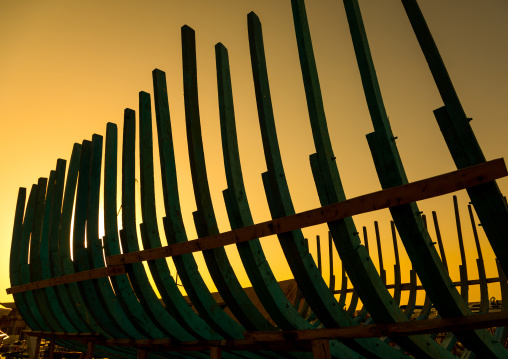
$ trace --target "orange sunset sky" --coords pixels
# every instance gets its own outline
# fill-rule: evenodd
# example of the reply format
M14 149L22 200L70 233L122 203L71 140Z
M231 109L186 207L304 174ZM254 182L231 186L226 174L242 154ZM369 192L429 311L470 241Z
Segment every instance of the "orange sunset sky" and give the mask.
M196 31L201 122L210 187L220 231L230 230L221 192L226 186L221 147L214 48L221 41L229 50L240 152L247 192L255 223L270 219L260 174L266 170L257 116L247 36L247 12L256 11L262 23L270 84L280 147L288 181L297 213L320 206L307 157L315 151L311 134L289 0L238 0L56 1L0 1L0 201L0 302L11 301L4 289L10 287L8 265L16 198L19 186L28 188L55 167L57 158L69 159L73 143L88 139L95 133L105 135L107 121L117 123L121 134L124 108L138 109L138 91L153 93L151 71L156 67L166 72L182 209L189 239L196 237L191 214L195 209L186 143L181 55L180 27L186 23ZM420 4L460 98L487 159L508 158L508 2L501 0L420 0ZM409 180L413 181L456 170L432 113L442 102L400 1L362 0L360 4L385 104ZM307 0L307 9L330 135L347 198L381 190L365 136L373 130L364 96L342 1ZM437 211L452 278L458 280L459 256L452 197L448 195L419 203L420 207L430 220L432 210ZM372 255L377 264L373 221L378 220L381 228L384 265L391 283L394 260L388 210L354 217L357 229L367 225ZM467 208L468 198L464 191L458 194L470 279L477 279L476 254ZM268 260L279 280L292 277L277 240L270 236L262 240ZM316 234L323 238L324 276L328 280L327 226L317 226L304 230L314 255ZM479 226L488 277L497 277L492 250ZM250 285L235 248L229 246L226 250L243 285ZM156 154L155 161L158 217L164 216L158 159ZM408 282L410 265L399 238L404 282ZM214 288L201 255L197 254L198 264L210 287ZM508 180L504 178L498 181L504 195L508 193ZM335 273L340 283L340 260L335 252ZM500 297L497 283L489 286L490 296ZM480 300L474 289L470 299ZM434 236L434 226L430 223L429 233Z

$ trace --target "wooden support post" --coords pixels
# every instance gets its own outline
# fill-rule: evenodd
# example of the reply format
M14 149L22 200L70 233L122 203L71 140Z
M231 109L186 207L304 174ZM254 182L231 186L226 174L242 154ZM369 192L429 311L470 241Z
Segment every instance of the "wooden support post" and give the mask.
M375 231L377 244L378 255L379 267L379 272L383 282L386 286L386 272L384 268L382 253L381 242L378 223L376 220L374 223L375 227Z
M321 254L320 237L319 235L316 236L317 254L317 258L318 264L317 262L318 269L321 275L322 273L322 267Z
M91 359L93 358L94 346L94 342L88 342L86 356L85 354L85 359Z
M401 292L401 269L399 255L396 230L394 221L390 221L392 236L395 260L394 271L394 292L393 297L396 303L400 306Z
M334 292L335 288L335 279L333 265L333 240L331 232L329 230L328 234L329 240L329 269L330 274L329 287L332 293Z
M461 226L460 217L458 206L457 198L454 194L453 198L454 208L456 220L457 232L459 242L459 246L461 258L461 264L459 267L460 271L461 289L460 293L462 297L467 304L468 300L468 277L466 261L465 253L462 234Z
M54 359L54 355L55 341L55 337L53 336L51 336L50 341L48 357L50 359Z
M323 339L319 339L321 340L312 340L311 343L312 350L314 358L315 359L330 359L331 357L330 347L329 340Z
M36 341L34 357L34 359L38 359L40 355L40 349L42 337L38 337Z
M221 359L221 353L222 351L220 347L211 347L210 350L210 359Z
M146 359L147 357L147 351L146 349L138 348L137 353L137 359Z
M436 236L438 244L442 262L448 272L448 269L446 257L443 244L441 235L438 222L437 215L435 211L432 211L432 214L435 228Z

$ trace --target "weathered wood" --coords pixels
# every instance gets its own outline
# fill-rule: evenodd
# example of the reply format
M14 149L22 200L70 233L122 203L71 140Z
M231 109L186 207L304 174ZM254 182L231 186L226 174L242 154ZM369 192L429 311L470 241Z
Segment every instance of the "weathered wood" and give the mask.
M137 351L137 359L147 359L148 355L148 351L145 349L141 349L140 347Z
M40 337L38 337L36 341L35 348L34 358L37 359L39 358L41 346L41 342L42 338Z
M442 239L436 212L432 211L433 220L435 229L437 242L439 247L439 250L442 262L448 272L448 267Z
M357 0L345 0L346 12L350 26L355 51L374 131L366 135L379 179L383 189L401 185L408 182L407 176L405 172L385 108L370 51ZM423 225L418 206L414 202L406 205L390 208L391 214L396 225L409 257L434 306L443 316L452 317L468 314L467 306L459 295L455 288L451 287L451 280L443 265L428 233ZM488 340L488 334L481 330L460 333L460 340L479 355L487 356L506 355L504 348ZM450 355L439 346L431 344L433 348L443 355ZM419 348L428 354L427 346L421 341Z
M413 285L410 279L410 283L400 283L401 291L411 291ZM475 285L480 285L480 279L470 279L466 282L468 286ZM348 288L350 289L342 290L342 289L334 291L334 294L351 293L355 290L352 288ZM500 277L493 277L489 278L485 278L487 283L496 283L500 282ZM418 285L414 284L414 290L423 290L426 288L422 285ZM455 281L451 283L455 287L459 287L463 283L460 281ZM386 287L388 289L393 289L396 287L396 283L392 284L387 284Z
M221 354L221 348L219 347L211 347L210 350L210 359L221 359L222 355Z
M144 348L151 346L164 346L168 350L199 350L203 348L209 349L215 346L224 350L244 350L246 346L259 346L259 351L264 344L273 343L279 343L281 348L284 342L294 345L297 350L303 350L297 343L308 341L338 339L365 338L387 336L401 336L436 333L453 331L457 332L474 330L480 328L488 328L502 326L508 324L508 312L503 312L473 315L463 317L439 319L393 323L382 323L339 328L280 331L266 331L244 332L245 340L219 340L179 342L169 339L152 340L148 339L107 339L96 333L80 333L76 334L34 331L26 331L26 335L46 338L67 339L89 343L107 345L133 346Z
M154 318L170 336L177 336L182 340L188 340L189 334L197 339L216 339L220 338L190 307L183 297L169 270L167 262L163 259L148 262L148 264L154 281L164 303L165 308L153 290L142 264L133 265L129 274L133 286L138 297L147 311L151 311ZM140 102L139 121L139 152L141 211L143 222L139 227L144 248L161 247L161 241L157 221L155 198L152 128L151 103L149 93L140 92L139 97ZM132 200L135 194L134 159L134 152L125 150L122 169L123 173L122 178L129 179L122 184L122 198L129 195ZM122 245L124 252L139 251L139 245L134 221L125 214L122 216L123 230L121 234ZM135 147L135 138L130 138L126 143L124 139L123 147ZM131 214L135 204L130 204ZM124 125L133 126L133 123ZM185 328L186 333L180 327ZM130 166L126 165L130 162Z
M120 239L122 240L122 246L125 252L129 250L129 240L135 240L137 250L137 235L135 229L136 218L135 213L135 181L134 177L135 169L135 140L136 134L135 117L128 117L129 125L124 126L124 138L122 158L122 210L123 238L118 237L117 206L117 131L117 124L107 123L104 174L104 212L105 234L103 240L105 255L120 254ZM131 276L123 275L115 276L110 278L117 300L126 315L138 331L148 338L160 338L167 337L171 331L163 332L163 327L159 322L159 318L152 313L143 297L152 290L143 267L142 272L145 276L147 286L143 293L135 293L133 287L137 285L139 278L130 270ZM178 333L179 326L177 322L173 320L174 332ZM104 265L102 260L97 266Z
M457 168L461 168L484 162L486 159L472 129L470 122L466 115L438 49L416 0L402 0L404 7L414 31L445 106L433 111L444 138ZM505 272L508 272L508 247L505 240L508 236L508 209L497 183L493 182L480 187L468 190L468 194L473 204L491 245Z
M389 336L391 337L446 332L460 332L469 331L481 328L489 328L506 325L508 322L508 312L501 312L442 319L443 318L418 321L412 321L393 323L386 323L363 325L341 328L334 328L291 331L267 332L246 332L245 335L246 340L273 341L280 341L284 340L293 341L327 339L339 339L362 338Z
M471 205L469 203L468 207L468 211L471 223L476 246L478 256L477 261L478 274L480 282L480 313L487 313L489 310L489 298L487 282L486 277L485 267L481 248L477 231L474 217Z
M329 270L330 276L329 283L329 287L332 293L334 292L335 288L335 279L333 261L334 263L333 254L333 241L331 232L329 230L328 235L329 249Z
M384 268L382 253L381 239L380 237L378 221L374 221L376 238L377 250L378 254L379 270L380 276L384 284L386 284L386 272Z
M94 343L92 342L88 342L87 347L86 356L85 354L85 359L91 359L93 358L94 350ZM142 359L146 359L144 358L139 358Z
M392 238L394 251L395 262L394 269L394 292L393 296L394 300L397 304L400 304L401 294L401 285L402 287L401 278L401 269L399 255L397 240L397 235L394 221L390 221L390 225L392 234ZM385 284L386 286L386 281Z
M311 343L312 351L314 359L331 359L330 347L329 340L323 340L319 339L321 340L312 340Z
M48 358L50 359L54 359L55 342L55 338L51 336L48 351Z
M6 289L7 294L21 293L32 290L72 283L93 279L124 274L126 273L124 265L115 265L102 268L99 268L90 270L48 279L39 281L31 282L32 283L17 286Z
M226 177L228 187L223 193L229 220L232 229L242 228L254 224L249 205L247 194L244 185L237 138L228 54L227 49L220 43L215 46L216 56L217 80L222 144ZM290 303L279 285L271 268L264 254L263 249L258 238L253 240L237 244L239 254L256 294L273 321L282 329L305 329L312 326L297 312L302 298L301 292L298 288L294 303Z
M467 284L468 280L467 265L465 252L463 240L461 224L460 215L457 198L454 194L453 199L454 211L455 215L458 240L461 260L461 264L459 265L460 275L460 279L462 283L460 293L465 302L468 302L468 286Z
M174 151L173 145L165 73L157 69L152 72L154 87L154 95L161 168L164 200L166 215L164 219L164 229L170 245L184 246L188 245L186 232L184 227L179 200ZM219 334L227 338L242 336L242 327L222 310L212 296L198 270L197 264L193 256L188 253L173 259L183 285L196 310L204 321ZM156 252L167 247L149 249Z
M215 248L276 234L282 233L323 223L329 222L359 214L386 208L389 208L449 193L507 176L508 174L503 159L497 159L475 166L426 179L361 196L315 209L264 222L250 226L186 242L174 244L168 246L115 256L106 257L108 266L118 265L181 255Z
M272 218L284 217L295 213L294 208L285 175L278 143L268 77L261 24L257 15L252 12L248 14L248 23L249 43L258 115L267 171L262 174L262 179L268 204ZM351 325L353 320L341 309L317 270L317 266L304 243L304 238L301 230L295 230L291 232L279 233L278 238L288 263L306 301L324 326L336 326ZM393 348L376 340L353 341L342 344L342 355L354 355L351 350L363 355L385 357L394 352ZM295 23L306 20L303 1L293 2L292 6Z
M197 69L196 56L196 40L194 30L186 25L181 28L185 115L190 166L195 199L197 209L193 214L196 229L199 237L203 237L220 233L218 227L209 189L202 138L198 99ZM237 320L247 329L269 330L274 327L261 313L246 294L241 285L223 247L217 247L212 250L203 252L203 256L213 281L223 299Z

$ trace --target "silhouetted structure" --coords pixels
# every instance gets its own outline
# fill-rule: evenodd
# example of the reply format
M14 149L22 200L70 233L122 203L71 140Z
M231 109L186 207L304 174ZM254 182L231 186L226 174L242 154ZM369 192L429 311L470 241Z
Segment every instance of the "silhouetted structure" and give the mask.
M507 334L502 327L493 336L485 328L506 324L508 313L502 312L472 316L467 304L466 290L469 285L465 266L461 278L461 295L447 273L447 269L426 229L416 201L466 188L498 260L505 295L506 280L501 273L508 270L508 208L494 180L507 175L503 160L486 161L477 142L416 1L402 1L445 104L434 112L458 171L409 184L384 107L357 0L343 0L374 129L367 137L383 191L346 200L330 141L303 0L292 0L294 23L316 153L309 158L322 208L295 214L285 176L275 128L260 20L253 12L248 15L248 33L257 105L267 170L262 176L272 220L254 225L244 186L238 148L227 50L221 43L215 45L223 151L228 188L223 192L232 231L219 234L208 186L200 126L197 86L195 34L189 26L182 27L184 95L190 164L197 209L193 214L199 240L188 240L183 224L179 200L165 74L157 69L153 71L155 110L165 209L164 228L169 246L162 246L155 207L151 102L149 93L139 93L139 149L142 223L140 229L143 251L138 246L135 204L135 111L126 108L124 116L121 202L122 230L117 225L117 125L107 124L104 164L104 238L99 238L99 201L101 182L103 137L97 135L74 146L66 175L66 161L59 159L55 170L32 187L25 207L26 189L20 189L15 219L10 266L11 285L16 305L34 336L51 338L53 342L93 356L144 358L148 355L164 357L301 357L312 351L315 357L374 358L430 357L451 358L457 340L480 358L508 357L503 345ZM384 267L378 274L351 216L387 207L412 263L410 304L400 307L400 264L396 265L395 295L388 292ZM310 254L300 228L326 222L344 267L343 278L348 276L365 308L344 310L345 296L336 299ZM300 291L291 301L276 281L258 239L276 233ZM259 302L255 303L241 286L223 247L235 243ZM225 306L220 306L207 288L191 253L201 251ZM410 320L415 310L416 273L428 297L416 320ZM184 300L164 258L172 257L192 307ZM150 284L142 262L147 261L162 303ZM438 341L426 334L450 332ZM441 318L427 320L433 306ZM270 318L260 311L260 303Z

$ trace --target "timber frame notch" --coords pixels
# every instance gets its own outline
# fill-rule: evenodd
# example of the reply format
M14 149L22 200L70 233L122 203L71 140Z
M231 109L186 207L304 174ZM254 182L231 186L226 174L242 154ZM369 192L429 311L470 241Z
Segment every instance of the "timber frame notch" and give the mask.
M215 46L221 133L227 189L222 191L232 231L219 232L209 188L202 140L197 83L196 40L194 30L186 25L181 28L186 129L193 186L197 209L193 214L198 239L188 238L182 219L165 72L156 69L152 72L153 94L140 91L138 119L134 110L125 108L121 157L121 202L117 201L118 159L118 127L108 122L105 139L100 134L73 146L70 162L60 159L48 179L42 178L28 191L20 187L15 214L10 261L11 295L30 330L27 335L50 339L52 343L84 353L82 357L136 358L300 358L312 355L316 358L455 358L457 343L462 343L464 357L508 358L505 346L508 322L508 246L508 206L495 181L508 175L504 159L486 160L469 123L435 43L416 0L401 0L445 105L433 112L458 170L409 183L385 109L360 10L358 0L343 0L374 132L366 135L382 190L347 200L331 144L306 13L304 0L290 0L309 115L316 152L308 157L321 207L296 214L286 180L277 137L260 19L253 11L247 15L248 37L254 86L267 171L261 175L272 220L255 224L247 199L238 147L228 52L221 42ZM451 281L435 212L433 216L438 242L432 240L416 202L466 189L473 205L468 207L477 245L479 280L468 279L462 240L460 282ZM396 260L393 284L387 284L377 221L376 234L380 271L370 259L365 226L363 246L352 216L389 208ZM317 265L300 229L328 223L330 256L336 249L342 261L342 287L336 291L331 259L329 284L322 278L320 250ZM293 296L277 282L258 239L276 234L294 278ZM154 162L152 130L152 95L154 108L164 202L163 229L169 245L163 245L155 203ZM499 277L487 279L473 215L473 206L497 258ZM223 247L235 244L253 288L243 289ZM401 283L396 231L412 263L410 283ZM500 282L503 297L500 312L489 313L487 282ZM219 295L210 292L192 255L201 251ZM139 153L141 207L140 248L136 225L136 149ZM468 308L468 286L480 284L482 300L478 315ZM104 193L104 238L99 238L100 188ZM414 316L417 290L425 290L426 301L418 317ZM400 303L402 290L410 290L407 306ZM166 261L171 256L179 277L171 272ZM118 228L117 215L121 205L122 230ZM347 293L353 293L349 308L345 308ZM428 319L432 309L440 318ZM359 298L364 308L355 311ZM496 327L494 335L486 329ZM347 288L348 279L354 288Z

